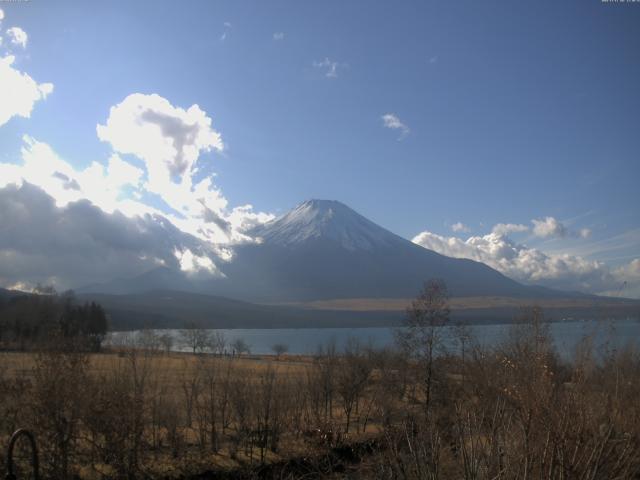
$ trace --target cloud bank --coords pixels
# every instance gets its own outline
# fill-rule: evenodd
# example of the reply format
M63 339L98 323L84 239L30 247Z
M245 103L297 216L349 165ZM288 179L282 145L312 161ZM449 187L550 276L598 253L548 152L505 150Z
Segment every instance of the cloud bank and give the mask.
M160 266L181 270L190 274L220 275L218 265L231 257L233 244L255 241L245 234L249 228L274 218L269 213L255 212L250 204L231 207L221 191L213 182L213 176L196 175L200 168L212 158L206 154L225 151L221 132L214 128L212 118L196 104L184 109L157 94L133 93L111 108L105 121L96 126L97 138L112 147L108 158L81 167L59 156L49 144L28 135L23 135L20 156L9 163L0 163L0 285L53 283L60 288L76 287L120 277L130 277ZM36 103L53 92L53 84L38 83L27 74L14 68L15 56L0 57L0 127L16 116L29 117ZM28 36L17 27L5 33L15 44L26 48Z
M270 220L273 215L254 211L250 204L229 208L228 202L209 176L196 182L194 178L202 153L223 150L224 146L220 133L212 128L212 119L195 104L187 109L176 107L158 95L132 94L111 109L106 122L97 126L97 137L108 143L114 151L105 164L95 161L83 169L78 169L63 159L47 144L28 136L24 136L20 164L0 163L0 188L14 189L1 200L10 203L12 197L21 192L21 208L27 210L37 204L24 201L24 195L36 196L33 189L37 187L39 202L55 216L69 218L78 212L80 204L92 205L93 210L83 209L84 217L99 216L102 223L112 222L113 229L129 225L122 219L130 219L136 227L128 228L143 234L137 245L143 246L149 238L144 232L152 231L165 248L160 254L152 243L148 252L135 251L146 261L129 261L121 275L148 266L151 258L154 264L175 267L187 272L208 272L218 274L217 264L230 258L233 244L253 241L245 232L257 224ZM57 282L67 285L84 278L78 271ZM10 256L22 257L18 241L4 255L5 260ZM80 263L100 262L104 254L96 251L96 256L87 254ZM55 254L42 245L43 251L59 257L71 255L72 251ZM160 199L165 208L154 206L154 201ZM55 222L48 225L55 231L61 225ZM42 269L54 278L56 270ZM27 237L30 230L26 227L20 231ZM108 227L97 230L108 236ZM3 274L5 284L12 275ZM12 221L1 215L3 223ZM115 261L114 265L126 265ZM97 277L102 270L96 269ZM124 247L124 256L129 258Z
M230 209L227 200L209 176L196 182L195 177L202 154L214 151L222 152L225 147L220 133L212 127L212 120L197 104L185 109L173 106L169 101L158 95L131 94L111 109L107 121L97 126L97 135L101 140L109 143L115 152L123 155L132 154L144 162L145 178L142 188L143 192L160 196L170 209L165 214L180 229L197 237L215 244L227 244L251 240L244 233L250 226L270 220L272 215L254 212L249 204Z
M526 225L500 224L495 226L492 232L483 236L471 236L464 240L460 238L443 236L427 231L422 232L413 238L413 242L426 248L451 257L472 259L486 264L515 280L529 284L535 284L567 290L575 290L594 293L619 294L624 284L626 294L636 295L640 294L640 259L636 259L627 265L613 270L602 262L586 259L577 255L563 254L549 254L516 242L507 236L508 232L525 231Z
M150 214L129 217L119 212L107 213L87 200L78 200L61 207L41 188L25 182L21 185L12 184L0 189L0 266L0 282L7 287L17 283L34 285L39 282L66 288L131 276L162 266L194 273L202 271L214 275L220 275L211 260L216 255L212 247L198 239L181 231L160 215ZM191 258L191 263L183 264L185 256Z
M209 177L197 182L192 179L200 152L223 148L220 135L211 128L211 121L196 105L186 110L173 107L162 97L134 95L112 109L107 123L97 126L100 138L110 143L114 150L105 165L95 161L83 169L78 169L63 159L47 144L28 136L24 136L20 164L0 163L0 222L5 226L2 232L0 282L5 285L28 282L53 282L64 288L138 274L158 266L165 266L186 272L219 275L218 265L230 258L232 245L254 240L244 234L250 227L273 218L270 214L255 212L249 204L229 209L227 200ZM139 166L125 159L122 155L134 155L141 160ZM166 208L156 207L147 198L160 199Z

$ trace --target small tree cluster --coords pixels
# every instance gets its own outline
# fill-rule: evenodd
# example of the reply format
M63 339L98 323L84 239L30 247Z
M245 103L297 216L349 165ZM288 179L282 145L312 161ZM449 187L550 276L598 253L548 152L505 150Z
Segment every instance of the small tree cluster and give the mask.
M42 289L47 294L19 294L11 297L0 304L0 343L6 347L17 348L21 350L51 343L52 338L78 344L84 344L85 348L95 351L99 350L107 332L108 325L107 316L102 306L94 302L78 304L72 291L58 295L52 288Z

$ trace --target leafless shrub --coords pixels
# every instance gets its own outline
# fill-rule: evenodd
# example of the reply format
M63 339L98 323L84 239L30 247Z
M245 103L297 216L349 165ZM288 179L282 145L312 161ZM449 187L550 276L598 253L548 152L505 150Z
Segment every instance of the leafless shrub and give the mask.
M41 451L45 472L54 478L67 479L73 475L78 451L78 439L80 431L81 412L85 401L84 387L87 382L87 358L85 354L74 351L61 351L54 349L50 351L38 354L33 372L33 390L30 398L31 402L33 429L39 432L42 446Z
M432 400L434 385L437 381L436 376L438 372L433 369L436 356L443 351L443 327L448 324L450 311L448 300L449 296L446 285L442 280L431 280L425 284L424 288L408 308L404 328L397 332L397 339L402 349L418 361L418 377L416 385L422 385L421 400L426 415L428 416Z
M202 353L209 349L213 343L211 331L194 322L188 322L180 332L183 345L191 350L193 354Z
M281 343L277 343L273 345L272 346L271 348L278 358L282 356L283 354L287 353L289 349L288 345Z
M359 403L370 378L372 367L372 363L366 354L362 350L359 344L356 340L351 340L348 344L344 352L339 361L339 367L337 371L337 391L340 396L346 420L345 428L345 432L349 433L353 410L358 411Z

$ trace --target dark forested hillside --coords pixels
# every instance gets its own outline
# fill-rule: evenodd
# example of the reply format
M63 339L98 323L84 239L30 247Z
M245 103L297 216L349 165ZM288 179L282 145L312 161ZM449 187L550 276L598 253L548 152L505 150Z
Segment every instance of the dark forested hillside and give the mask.
M3 290L0 294L0 343L6 348L17 348L23 350L35 345L50 343L56 339L63 341L72 341L76 344L92 350L99 350L100 346L108 328L107 315L102 306L94 302L79 303L72 292L57 294L52 288L39 294L28 294Z

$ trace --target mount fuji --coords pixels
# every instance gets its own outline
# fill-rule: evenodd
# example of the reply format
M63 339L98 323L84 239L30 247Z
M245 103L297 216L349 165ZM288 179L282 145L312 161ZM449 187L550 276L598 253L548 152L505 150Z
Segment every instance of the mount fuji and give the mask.
M554 296L553 290L519 284L486 265L471 260L450 258L417 245L375 224L342 203L330 200L310 200L301 204L283 216L253 229L249 234L260 242L236 247L233 260L220 266L226 278L215 282L212 286L214 293L257 302L305 302L319 300L357 298L411 298L416 295L425 281L432 278L444 279L452 296L465 297L476 296L527 297Z
M366 326L398 324L410 299L417 295L425 281L438 277L446 282L451 296L454 319L467 322L495 322L512 321L522 306L534 304L542 306L555 318L636 315L640 304L636 301L607 298L520 284L486 265L470 260L447 257L417 245L377 225L340 202L324 200L310 200L299 205L288 213L249 232L256 242L235 246L232 259L219 264L223 277L212 278L192 277L168 268L159 268L133 278L122 278L78 290L82 299L99 301L111 314L113 324L125 328L147 325L179 327L190 320L215 328Z
M484 264L470 260L447 257L417 245L379 226L340 202L332 200L307 200L281 217L254 228L247 233L258 241L236 246L231 260L218 264L225 277L206 280L191 278L183 273L162 267L130 279L115 279L110 282L78 289L80 293L132 294L156 290L170 290L222 296L258 303L291 303L354 298L413 298L427 279L435 278L444 279L453 297L481 297L550 298L561 294L547 288L522 285Z

